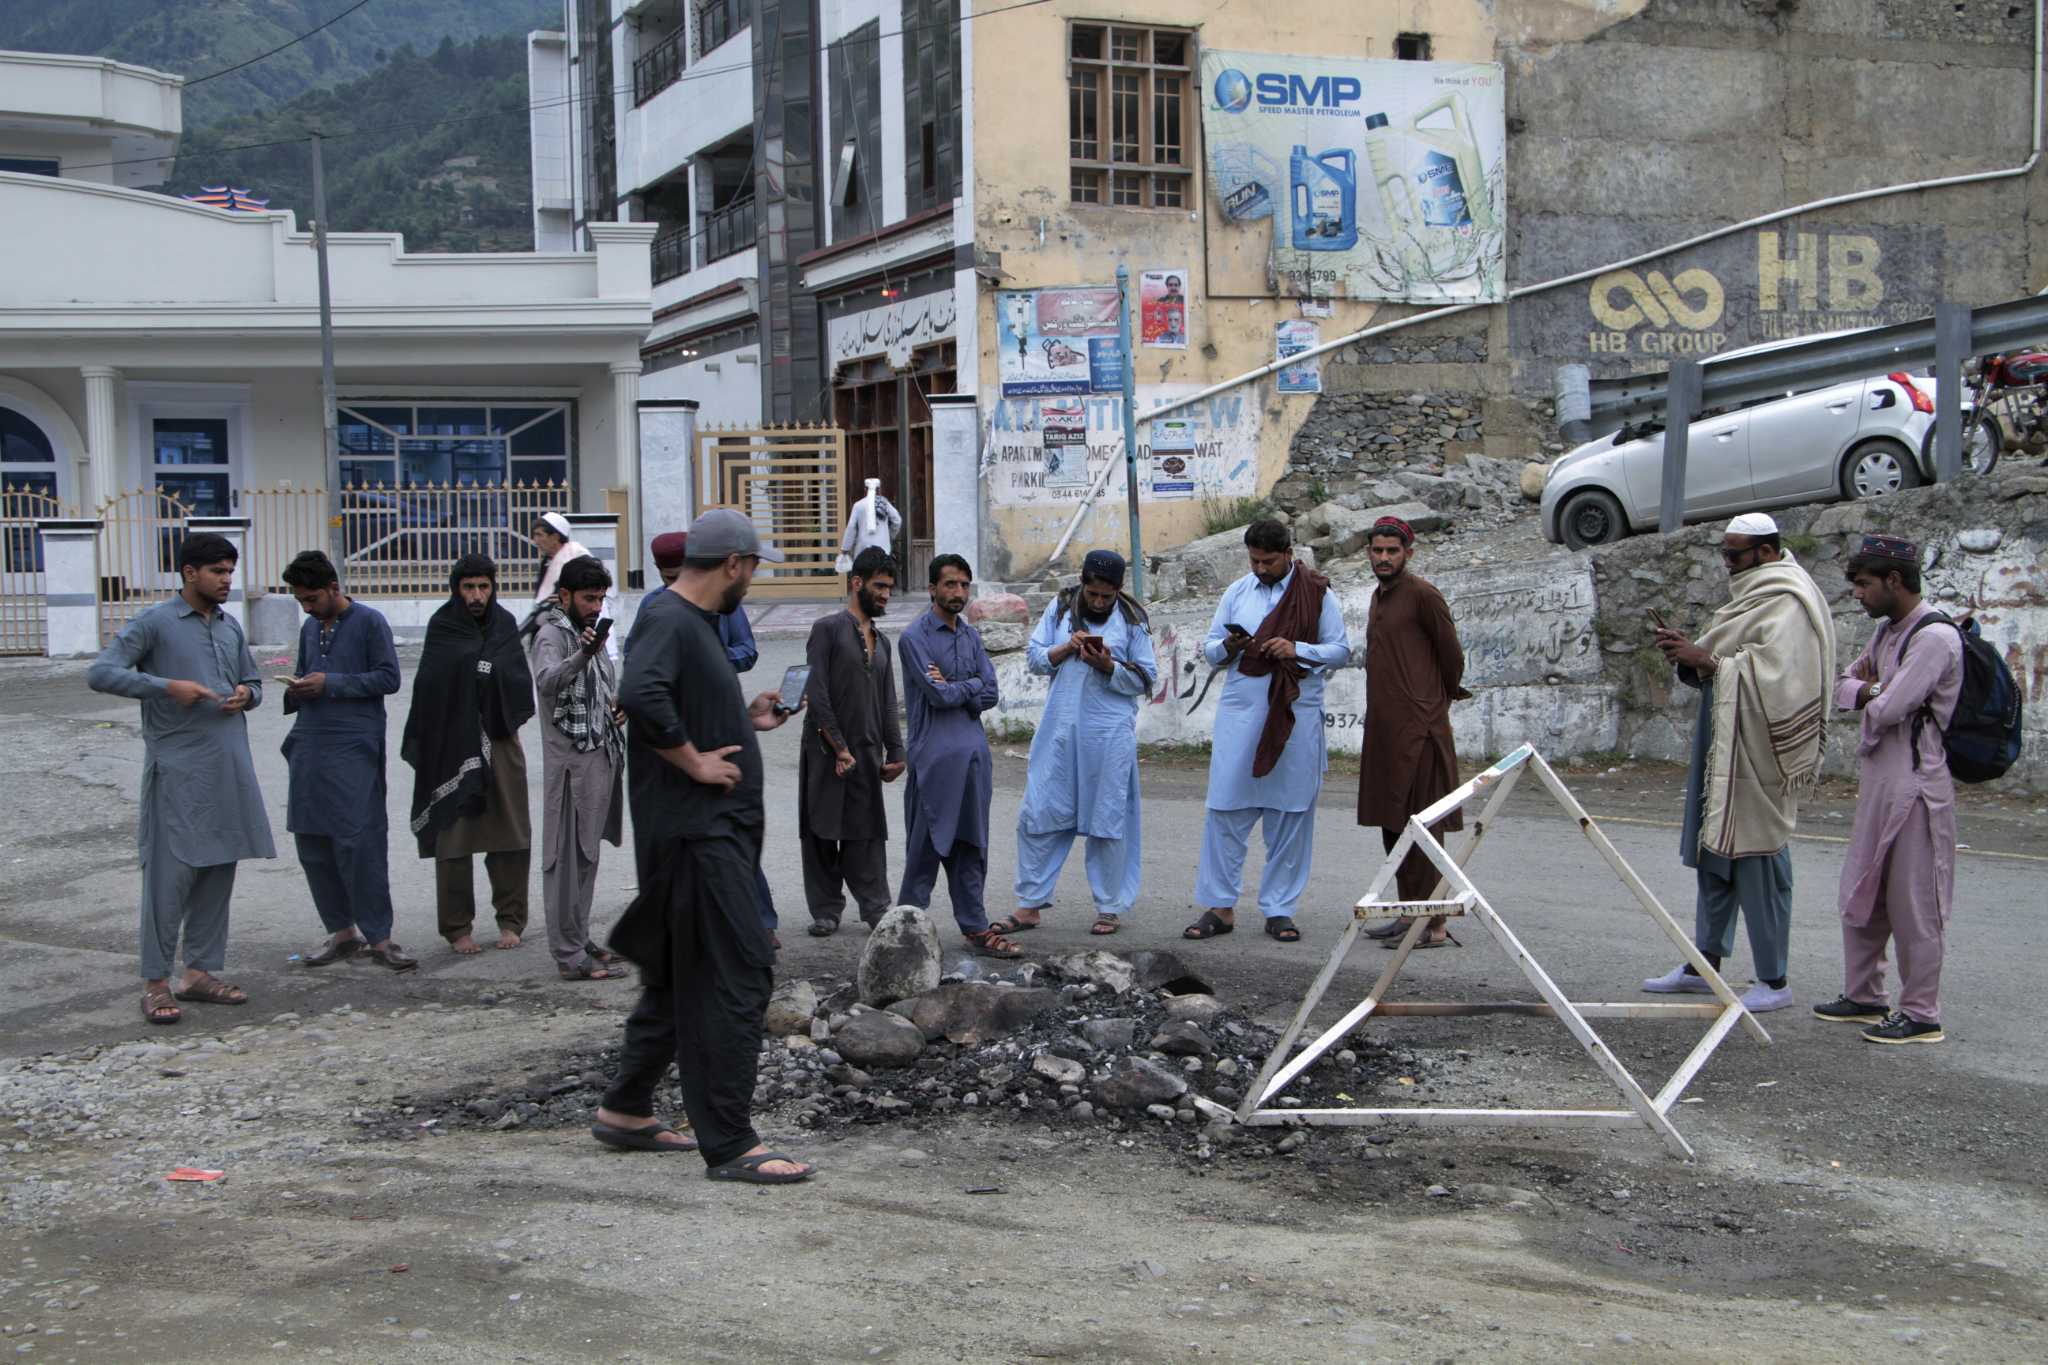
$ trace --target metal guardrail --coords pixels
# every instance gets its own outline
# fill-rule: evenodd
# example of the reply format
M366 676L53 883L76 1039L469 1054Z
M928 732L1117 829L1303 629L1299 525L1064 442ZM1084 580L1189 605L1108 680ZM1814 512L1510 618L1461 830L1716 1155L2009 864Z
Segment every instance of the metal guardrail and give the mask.
M662 232L651 245L651 279L653 284L660 284L688 273L692 267L692 246L693 236L687 224L682 224Z
M1696 362L1702 377L1701 404L1708 409L1839 381L1919 366L1937 360L1935 316L1909 322L1790 344L1769 350L1712 357ZM1964 347L1966 356L1993 353L2048 339L2048 295L2030 297L1968 311L1970 330ZM1591 436L1615 430L1628 418L1662 412L1666 405L1669 370L1590 382Z
M643 104L679 80L685 68L686 30L679 26L672 34L654 46L635 61L633 71L635 107Z

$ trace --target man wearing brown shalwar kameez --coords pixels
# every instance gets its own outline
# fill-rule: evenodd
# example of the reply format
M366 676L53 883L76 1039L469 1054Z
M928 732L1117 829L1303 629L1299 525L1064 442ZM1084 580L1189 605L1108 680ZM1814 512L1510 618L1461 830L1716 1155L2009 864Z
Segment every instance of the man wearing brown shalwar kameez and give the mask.
M1468 696L1461 686L1465 658L1443 594L1428 581L1408 571L1414 540L1410 526L1394 517L1382 517L1374 526L1367 546L1377 585L1367 626L1367 698L1357 816L1359 826L1381 828L1384 849L1391 853L1410 817L1432 805L1458 787L1459 773L1449 717L1450 702ZM1399 895L1405 902L1431 899L1439 880L1438 870L1417 848L1405 857L1395 876ZM1436 947L1449 939L1442 917L1433 917L1416 947ZM1370 934L1392 946L1407 928L1405 919ZM1462 816L1456 811L1430 830L1437 837L1462 827Z

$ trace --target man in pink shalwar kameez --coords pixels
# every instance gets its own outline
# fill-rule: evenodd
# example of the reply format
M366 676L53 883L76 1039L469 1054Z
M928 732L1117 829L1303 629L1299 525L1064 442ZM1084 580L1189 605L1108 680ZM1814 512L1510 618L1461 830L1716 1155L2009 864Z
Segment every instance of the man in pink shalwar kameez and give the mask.
M1859 604L1882 624L1835 687L1836 705L1861 712L1860 789L1852 840L1842 873L1839 901L1844 937L1845 983L1843 996L1814 1010L1823 1021L1865 1023L1864 1040L1887 1044L1943 1042L1938 990L1954 884L1956 827L1953 783L1941 735L1953 716L1962 682L1962 645L1959 631L1939 621L1914 632L1932 610L1920 598L1919 550L1908 541L1869 535L1845 566ZM1901 981L1898 1009L1888 1010L1884 957L1888 938L1896 949Z

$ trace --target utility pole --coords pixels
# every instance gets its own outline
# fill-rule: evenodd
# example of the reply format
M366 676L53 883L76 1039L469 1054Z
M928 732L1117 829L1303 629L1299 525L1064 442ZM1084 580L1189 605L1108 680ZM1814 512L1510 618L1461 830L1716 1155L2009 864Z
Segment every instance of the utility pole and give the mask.
M1127 496L1133 595L1142 602L1145 598L1145 561L1142 548L1139 507L1139 475L1137 451L1135 406L1135 364L1128 266L1120 263L1115 274L1119 296L1119 342L1122 355L1122 410L1127 482Z
M343 569L346 553L341 504L342 499L334 352L334 340L327 241L328 223L324 191L321 132L311 133L311 158L315 248L317 261L319 316L321 344L321 378L323 417L323 471L328 488L329 554L338 573Z

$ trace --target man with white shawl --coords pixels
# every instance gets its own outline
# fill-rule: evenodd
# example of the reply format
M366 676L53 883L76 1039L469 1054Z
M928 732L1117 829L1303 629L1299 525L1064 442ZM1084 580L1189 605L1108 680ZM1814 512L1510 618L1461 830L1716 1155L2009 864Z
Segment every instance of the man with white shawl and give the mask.
M1792 1004L1787 978L1793 876L1789 847L1800 797L1810 791L1819 774L1834 665L1834 630L1826 600L1809 575L1783 551L1778 526L1768 515L1750 513L1730 522L1719 553L1730 575L1731 596L1696 643L1659 622L1654 639L1683 682L1701 690L1681 838L1681 862L1697 872L1695 945L1716 969L1733 950L1737 906L1748 929L1756 980L1741 999L1756 1014ZM1643 983L1644 990L1659 993L1709 992L1710 988L1687 964Z
M593 557L590 550L574 539L570 523L562 513L551 511L540 515L529 536L545 559L544 571L535 593L535 606L521 623L523 630L530 626L541 605L555 600L560 589L559 579L563 567L579 558ZM616 620L620 599L615 585L607 589L600 617ZM621 644L618 636L609 636L604 647L616 673L621 663Z
M837 569L841 574L851 574L852 562L867 548L878 548L893 554L895 538L902 530L902 514L880 491L880 479L870 478L864 480L866 494L853 505L842 539Z

